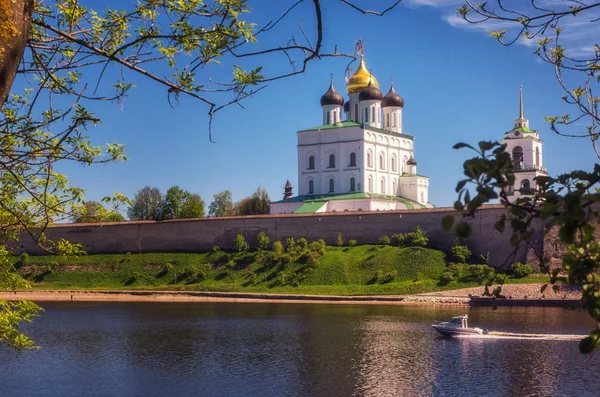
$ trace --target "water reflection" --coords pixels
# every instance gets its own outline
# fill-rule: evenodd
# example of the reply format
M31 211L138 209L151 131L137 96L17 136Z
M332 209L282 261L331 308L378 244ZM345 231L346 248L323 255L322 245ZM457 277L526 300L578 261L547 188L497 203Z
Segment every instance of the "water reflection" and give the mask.
M41 395L192 395L215 396L233 395L256 396L427 396L431 395L500 396L556 395L595 396L599 375L595 369L600 363L599 354L583 356L577 352L577 343L568 341L448 339L439 337L429 326L435 320L444 320L457 314L457 307L245 304L124 304L45 303L46 313L26 330L43 348L38 352L25 352L17 356L5 349L0 350L0 382L2 395L36 396ZM593 325L584 313L550 308L476 308L468 311L472 325L508 332L580 334L588 331Z

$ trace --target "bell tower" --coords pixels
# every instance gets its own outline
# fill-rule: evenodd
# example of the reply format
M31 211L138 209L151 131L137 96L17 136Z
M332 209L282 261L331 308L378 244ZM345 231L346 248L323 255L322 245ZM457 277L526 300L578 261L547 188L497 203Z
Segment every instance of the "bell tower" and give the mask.
M547 175L547 170L543 167L542 154L542 145L543 141L539 138L539 132L529 128L529 121L524 117L523 90L520 86L519 117L514 122L514 128L510 131L506 132L501 142L506 145L506 151L511 155L512 167L515 177L514 185L508 188L507 194L510 201L525 196L532 197L534 192L538 187L534 178L538 176L543 176Z

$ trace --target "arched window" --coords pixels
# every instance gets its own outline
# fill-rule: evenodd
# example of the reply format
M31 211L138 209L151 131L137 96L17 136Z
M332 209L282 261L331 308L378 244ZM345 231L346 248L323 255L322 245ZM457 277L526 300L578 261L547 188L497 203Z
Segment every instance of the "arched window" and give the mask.
M381 193L384 194L386 193L385 188L385 180L383 179L381 179Z
M540 158L540 154L539 147L536 147L536 166L537 168L541 168Z
M373 191L373 180L371 176L369 176L368 181L368 191L371 192Z
M356 166L356 153L352 152L351 154L350 152L350 162L349 166L352 166L350 167Z
M373 166L372 163L372 159L371 152L368 152L367 155L367 165L368 167L372 167Z
M360 122L359 117L358 104L355 104L354 114L355 120L358 124Z
M518 170L523 168L523 149L519 146L515 146L517 147L514 147L512 152L513 164L514 169Z
M380 165L380 169L384 170L385 168L385 159L383 154L380 154L379 159Z
M386 122L386 127L389 127L390 125L390 113L387 113Z
M329 168L335 168L335 156L334 154L330 154L329 159Z
M329 191L330 193L334 192L334 179L332 178L330 179L329 180Z
M393 195L397 195L397 185L395 179L392 183L392 193Z
M375 110L375 106L372 106L371 109L371 119L374 123L376 121Z
M368 123L369 121L369 109L367 108L365 108L364 123Z
M394 157L392 157L391 162L392 171L395 172L396 172L396 158Z
M315 169L315 160L314 156L310 156L309 159L308 169Z
M392 119L393 127L397 126L396 125L396 116L397 115L393 114Z
M521 181L521 189L524 190L529 190L531 188L530 183L531 182L527 179L525 179Z
M330 124L331 122L330 117L331 119L331 113L329 112L327 112L326 117L326 124Z
M425 199L424 192L421 192L421 202L424 203L425 203Z
M354 192L355 190L355 178L351 177L353 178L350 178L350 191Z
M309 180L308 185L308 194L313 194L314 192L314 182L313 180Z

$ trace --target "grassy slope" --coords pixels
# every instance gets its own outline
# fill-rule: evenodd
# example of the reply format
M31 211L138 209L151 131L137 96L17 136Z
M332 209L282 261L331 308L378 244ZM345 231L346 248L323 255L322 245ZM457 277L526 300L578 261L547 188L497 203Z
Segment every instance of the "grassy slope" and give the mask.
M195 254L172 253L95 255L72 257L43 256L31 257L20 268L34 283L34 288L43 289L125 289L190 290L314 294L356 295L369 294L403 294L427 292L476 286L478 282L453 282L443 287L437 285L439 278L446 265L444 252L425 248L384 246L357 246L353 247L329 247L316 265L310 266L304 263L276 264L272 260L261 258L269 255L254 252L243 254L218 252ZM186 276L186 270L191 266L203 270L203 277ZM528 277L523 279L510 279L506 282L539 282L541 277ZM55 270L47 271L51 266Z

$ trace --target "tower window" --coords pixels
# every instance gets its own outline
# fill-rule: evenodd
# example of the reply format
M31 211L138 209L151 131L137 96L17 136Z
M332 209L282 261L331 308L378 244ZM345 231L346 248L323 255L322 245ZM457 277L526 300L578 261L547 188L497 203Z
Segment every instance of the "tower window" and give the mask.
M355 104L354 114L355 120L358 124L360 122L359 117L358 104Z
M394 195L398 194L397 193L397 185L395 179L392 183L392 192L390 192Z
M335 156L334 154L330 154L329 159L329 168L335 168Z
M369 122L369 109L367 108L365 108L365 118L364 122L367 123Z
M393 127L396 127L396 115L394 115L396 114L392 115L392 119Z
M331 113L329 112L327 112L326 119L326 124L330 124L331 122Z
M535 164L537 168L541 168L540 155L539 147L536 147L536 164Z
M355 178L350 178L350 191L354 192L355 190Z
M385 181L383 178L381 181L381 193L384 194L385 194Z
M353 167L356 166L356 153L352 152L351 154L350 152L350 162L349 166Z
M514 169L518 170L523 169L523 149L519 146L515 146L517 147L514 147L512 152L513 164Z
M396 158L394 157L392 157L391 162L392 171L395 172L396 172Z
M369 176L368 183L368 191L371 192L373 191L373 181L371 176Z
M380 169L384 170L385 168L385 161L384 156L382 153L379 157L380 165Z
M521 189L524 190L529 190L531 188L530 181L527 179L525 179L521 181Z
M389 127L390 125L390 113L387 113L386 122L386 127Z
M314 192L314 182L313 180L309 180L308 185L308 194L313 194Z
M329 179L329 192L332 193L334 192L334 179Z
M367 165L368 167L372 167L373 166L372 163L372 157L370 152L368 152L367 155Z
M314 156L310 156L309 159L308 169L315 169L315 160Z
M375 106L372 106L371 109L371 120L374 122L376 122L375 110Z

